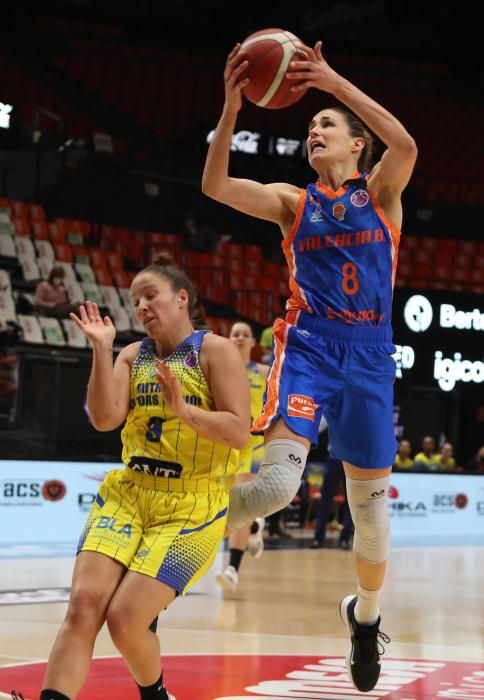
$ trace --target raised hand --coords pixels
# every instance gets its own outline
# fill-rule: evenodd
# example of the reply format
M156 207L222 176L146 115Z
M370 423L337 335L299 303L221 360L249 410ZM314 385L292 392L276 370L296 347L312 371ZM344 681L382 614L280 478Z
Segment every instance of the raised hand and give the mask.
M322 55L322 42L318 41L313 48L303 44L299 47L306 52L308 56L306 60L292 60L285 75L290 80L301 81L291 87L291 91L295 92L314 87L329 93L332 93L341 79L341 77L331 68Z
M183 398L181 383L173 373L168 365L162 361L158 361L155 366L156 368L156 376L159 383L162 395L165 402L171 409L172 411L182 419L187 410L187 405Z
M105 346L111 348L116 334L116 330L111 320L108 316L102 318L97 304L90 301L86 301L85 305L80 305L79 310L79 316L71 312L69 316L83 332L92 344L100 344Z
M250 82L248 78L240 79L243 72L247 69L248 63L246 59L246 54L240 50L240 43L236 45L228 56L224 72L225 94L225 109L229 109L230 111L237 112L241 109L242 103L242 89Z

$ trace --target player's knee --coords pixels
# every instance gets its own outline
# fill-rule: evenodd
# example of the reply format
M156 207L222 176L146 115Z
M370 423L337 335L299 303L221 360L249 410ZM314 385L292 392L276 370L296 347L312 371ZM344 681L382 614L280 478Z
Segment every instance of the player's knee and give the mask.
M371 563L381 563L387 560L389 552L390 540L390 521L388 511L388 491L390 483L390 475L381 478L365 481L346 478L348 500L355 528L354 545L354 551L361 558Z
M93 630L97 632L104 622L106 613L106 605L104 592L92 590L88 588L84 589L79 588L71 592L70 598L65 620L66 624L75 628L85 630L83 631Z
M120 608L119 606L114 605L109 607L106 616L106 621L112 641L120 652L133 645L133 641L137 639L137 634L132 624L133 620L127 611Z
M231 492L228 524L229 528L237 529L252 522L256 517L269 515L282 509L289 504L298 492L307 457L307 448L297 441L281 439L276 439L266 444L263 461L255 479L249 483L238 485Z

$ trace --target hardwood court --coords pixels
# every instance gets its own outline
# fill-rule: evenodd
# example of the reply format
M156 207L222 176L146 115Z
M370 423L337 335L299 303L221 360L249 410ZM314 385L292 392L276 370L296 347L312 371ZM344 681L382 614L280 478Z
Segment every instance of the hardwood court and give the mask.
M384 658L382 681L371 694L358 694L347 681L343 662L349 643L338 614L338 601L353 590L353 565L351 553L333 549L311 550L307 548L269 550L257 561L246 555L242 563L240 588L235 599L224 598L213 577L228 555L220 552L210 572L187 597L178 600L160 617L159 634L166 659L165 672L168 689L180 700L232 700L274 698L318 698L344 700L357 697L417 700L440 698L484 698L484 547L393 548L383 602L383 629L392 639ZM46 659L66 608L66 602L48 602L66 598L73 562L72 555L31 559L28 550L22 558L2 558L0 564L0 697L10 697L11 687L36 700L43 667L35 663ZM119 657L104 627L98 639L90 682L78 697L82 700L137 698L137 693L121 661L108 657Z

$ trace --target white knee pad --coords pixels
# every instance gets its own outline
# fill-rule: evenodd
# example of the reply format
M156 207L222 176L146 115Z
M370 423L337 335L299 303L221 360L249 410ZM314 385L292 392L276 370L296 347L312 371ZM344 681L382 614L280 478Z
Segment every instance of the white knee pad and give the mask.
M280 439L275 439L266 444L263 459L255 480L234 486L230 493L230 502L227 526L232 529L237 529L254 521L256 517L264 517L280 510L290 503L298 491L306 462L308 450L304 445L294 440Z
M380 563L386 561L389 553L390 533L390 522L388 510L388 491L390 484L390 476L369 480L357 480L347 477L346 481L348 502L355 527L354 544L353 549L358 556L371 563Z

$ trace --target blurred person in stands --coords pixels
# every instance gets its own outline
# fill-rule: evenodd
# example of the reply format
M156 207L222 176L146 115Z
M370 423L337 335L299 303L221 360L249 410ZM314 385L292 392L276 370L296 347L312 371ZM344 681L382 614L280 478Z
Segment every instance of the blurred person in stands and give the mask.
M252 430L265 432L265 448L263 462L255 481L235 486L230 495L229 527L237 529L290 503L298 491L310 446L316 443L321 415L328 419L332 456L344 462L348 498L355 527L354 547L357 569L357 592L340 602L340 615L351 637L348 665L351 681L358 690L367 692L375 687L380 673L381 640L390 641L380 630L380 593L383 586L390 543L388 493L396 446L393 428L393 385L395 377L391 321L393 288L403 214L401 196L411 177L418 152L413 138L395 117L329 66L318 41L313 48L302 44L305 60L292 60L286 73L294 92L315 88L329 94L345 106L323 108L309 122L307 142L309 165L316 171L318 179L303 189L285 182L263 182L229 175L231 141L242 104L243 89L249 84L247 56L237 43L227 59L224 73L225 101L220 119L208 149L201 189L208 196L243 213L277 224L284 239L282 244L290 272L291 297L287 303L288 315L274 324L274 351L263 413ZM372 168L373 132L387 148L382 157Z
M438 468L439 455L435 452L436 444L434 437L428 435L423 437L422 442L422 450L415 455L414 460L414 469L417 471L436 471Z
M454 471L456 466L456 461L453 455L454 451L453 446L450 442L445 442L442 446L440 453L437 457L438 471Z
M252 524L248 524L229 536L229 548L230 556L228 566L216 575L216 581L224 589L232 593L236 592L239 582L239 570L246 549L254 558L259 558L263 551L263 532L265 524L264 518L257 518ZM268 370L267 366L251 360L251 352L256 343L252 328L247 322L237 321L231 327L229 337L239 351L247 372L250 387L251 407L251 422L261 414ZM240 452L239 465L238 471L229 487L237 483L243 483L254 479L260 465L263 449L263 437L251 435L248 442Z
M345 498L342 504L339 519L341 524L338 541L338 546L342 549L348 550L352 546L350 541L354 531L354 527L347 499L345 485L345 475L342 461L328 457L324 467L323 482L321 488L321 496L318 502L316 514L316 523L314 539L310 546L313 549L323 548L325 546L326 532L329 520L333 510L334 498L337 494L339 488L342 484Z
M65 274L63 267L59 266L54 266L51 271L47 280L43 280L38 283L35 290L34 299L34 309L41 315L60 317L67 317L70 312L74 312L78 307L70 304L64 284Z
M467 470L482 474L484 474L484 445L480 446L475 455L472 459L467 462L466 467Z
M410 470L414 468L414 460L411 456L412 448L410 441L405 439L402 439L399 444L394 464L393 466L397 469L402 470Z
M94 354L87 395L87 409L94 428L103 431L112 430L124 422L122 434L124 468L111 471L102 483L80 538L67 613L50 655L40 700L65 700L75 698L83 685L90 666L95 640L105 620L112 638L136 682L141 700L171 700L164 686L160 660L160 645L156 630L157 615L179 595L183 595L212 565L225 533L229 496L223 479L237 472L239 450L248 442L250 423L250 398L246 371L234 343L210 332L193 330L191 315L196 303L192 283L167 254L162 254L133 278L130 294L139 320L148 336L123 348L113 365L113 342L117 331L108 316L101 318L97 305L88 301L71 318L89 339Z
M221 236L209 226L205 225L199 225L196 220L192 211L186 211L182 227L183 236L182 241L183 249L189 251L203 253L209 252L216 253L220 243L231 240L231 235L225 235Z

